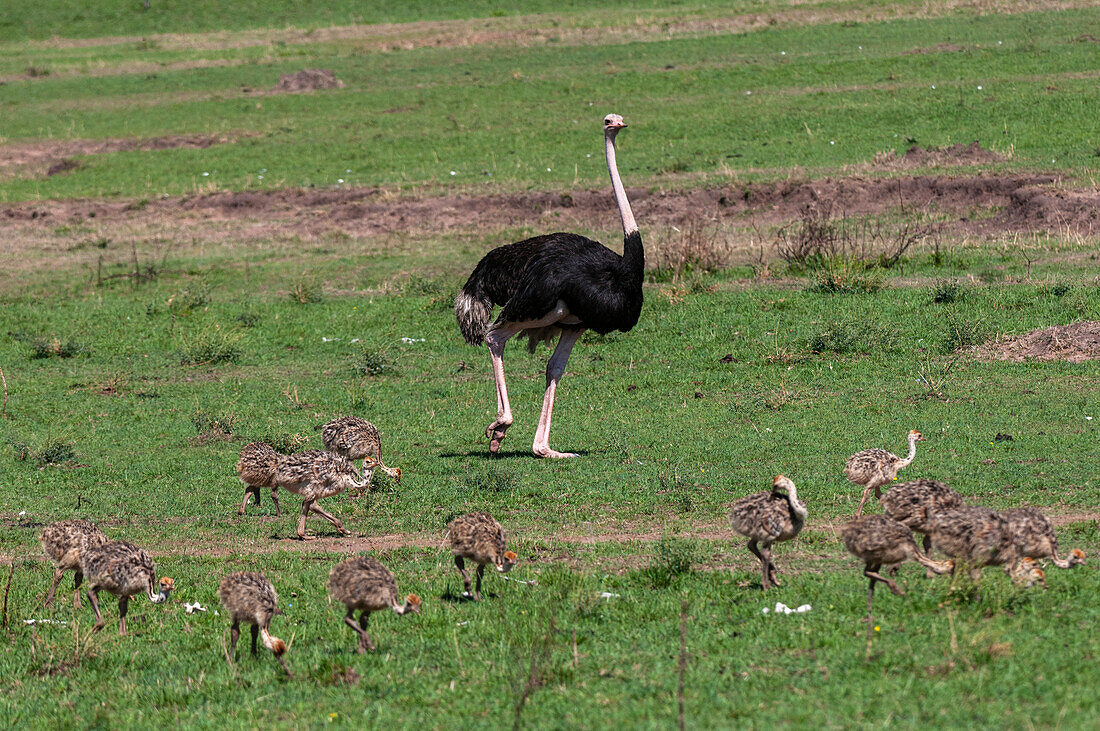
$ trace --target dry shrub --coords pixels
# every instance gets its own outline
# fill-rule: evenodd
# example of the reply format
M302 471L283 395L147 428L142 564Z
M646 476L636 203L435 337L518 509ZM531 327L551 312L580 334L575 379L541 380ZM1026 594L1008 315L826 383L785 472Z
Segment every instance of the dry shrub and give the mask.
M893 268L911 247L934 233L932 224L925 221L903 221L899 223L888 223L876 220L852 220L835 217L832 204L828 202L815 202L802 207L799 219L779 229L776 235L775 244L778 255L795 271L802 271L822 269L841 260L867 268Z
M653 249L651 269L658 279L677 280L686 273L697 272L713 272L727 267L730 262L731 247L730 242L717 223L692 219L678 228L673 226L657 237L657 242Z

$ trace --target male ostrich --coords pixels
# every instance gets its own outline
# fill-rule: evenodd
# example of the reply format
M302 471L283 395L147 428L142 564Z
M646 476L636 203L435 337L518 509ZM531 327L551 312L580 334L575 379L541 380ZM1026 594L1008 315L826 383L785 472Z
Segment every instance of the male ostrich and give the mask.
M898 588L894 580L878 573L883 564L895 564L914 559L936 574L948 573L954 567L951 561L940 562L931 560L918 548L910 530L906 526L887 516L875 514L856 518L841 529L841 537L846 547L851 553L865 562L864 575L869 578L867 655L870 656L873 616L873 596L876 582L884 582L894 594L905 596L905 592Z
M363 479L369 486L375 468L380 469L400 485L402 471L398 468L389 468L382 463L381 450L381 439L378 429L370 422L355 416L345 416L333 420L316 428L322 430L322 439L325 449L345 457L350 460L363 459L362 469Z
M911 430L908 435L909 451L904 460L883 449L874 448L861 451L848 458L845 469L845 475L852 483L865 486L855 517L859 518L872 490L877 498L881 497L880 487L896 480L898 471L907 466L913 461L916 451L916 442L925 440L919 431Z
M305 531L306 519L311 511L327 519L343 535L349 534L341 522L316 504L318 500L354 488L361 489L366 487L354 465L344 457L320 450L309 450L279 458L273 479L275 484L303 497L303 504L296 535L302 540L310 540Z
M100 631L105 625L98 603L98 591L104 590L119 597L120 635L126 635L126 617L130 597L144 592L152 603L158 604L166 602L174 586L174 581L166 576L157 581L153 561L147 552L127 541L115 541L96 546L85 543L81 549L81 570L89 585L86 592L96 617L93 631Z
M245 494L237 515L244 515L250 496L254 496L256 505L260 504L260 489L269 486L277 517L281 515L278 497L278 485L274 484L274 476L279 457L278 453L268 444L257 442L246 445L241 451L236 467L240 481L245 485Z
M219 596L221 603L231 618L231 651L235 651L240 633L240 623L244 622L251 625L252 655L257 656L257 636L261 634L264 647L271 650L289 676L290 672L282 656L286 650L286 645L283 640L270 634L269 629L273 616L278 613L277 604L277 594L273 585L264 574L256 572L236 572L223 577L219 587Z
M448 527L448 543L454 556L454 562L464 580L465 596L472 596L475 601L481 601L481 587L484 569L487 564L493 564L499 572L506 573L513 567L517 558L515 553L506 549L506 537L502 526L487 512L474 512L454 519ZM465 559L470 559L478 564L476 572L476 588L471 595L471 581L465 570Z
M1008 520L998 513L982 506L964 506L937 513L930 522L928 528L933 546L942 552L956 559L954 574L963 563L968 567L971 579L977 582L984 566L1002 566L1007 574L1016 582L1031 586L1036 580L1043 581L1043 572L1036 568L1034 559L1021 560L1023 556L1010 529Z
M943 482L929 479L919 479L898 484L883 493L880 501L885 513L911 530L923 534L922 546L926 555L931 549L932 544L929 534L929 526L932 519L941 511L962 507L965 503L962 497ZM931 572L926 572L926 576L932 576Z
M1022 556L1036 559L1049 558L1058 568L1067 569L1085 562L1085 553L1080 549L1072 549L1067 558L1061 558L1058 554L1057 538L1053 527L1048 519L1040 512L1033 508L1018 508L1000 512L1009 524L1009 528L1020 550Z
M83 580L80 559L82 546L88 545L94 548L110 541L92 522L77 519L57 522L46 526L43 531L40 540L47 555L55 564L55 574L44 603L45 607L51 607L58 587L66 570L74 570L74 608L82 608L79 588Z
M801 531L807 516L807 508L798 499L795 484L783 475L779 475L774 478L772 490L759 492L736 501L731 507L730 520L733 529L749 538L748 548L761 561L763 590L780 585L776 577L777 568L771 559L771 546L775 543L793 539Z
M455 312L466 343L476 346L488 343L497 393L497 418L486 428L490 453L497 453L513 418L507 393L502 358L506 342L519 333L527 335L532 352L539 341L551 342L560 333L560 339L546 367L546 387L542 409L532 448L535 456L557 458L579 456L550 449L549 437L556 387L563 374L572 348L587 328L605 334L615 330L628 331L637 323L641 312L644 253L641 238L615 163L615 137L626 125L619 114L609 114L603 120L606 160L624 232L623 256L618 255L598 242L576 234L558 232L495 248L483 257L456 298ZM493 305L503 307L495 320L490 324Z
M396 582L391 572L375 558L360 556L347 559L336 565L330 572L328 587L333 597L347 606L347 613L343 621L359 635L358 653L362 653L369 648L372 652L376 649L367 632L370 613L390 608L399 615L419 612L421 600L416 594L409 594L402 604L399 598ZM361 612L358 624L354 621L354 613L357 609Z

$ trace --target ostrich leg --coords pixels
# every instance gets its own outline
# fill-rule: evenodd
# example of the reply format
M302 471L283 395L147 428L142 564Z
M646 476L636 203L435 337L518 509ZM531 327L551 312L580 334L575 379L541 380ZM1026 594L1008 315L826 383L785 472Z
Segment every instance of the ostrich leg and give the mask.
M559 458L578 457L576 453L563 453L550 449L548 442L556 387L565 371L566 364L573 347L583 334L583 330L563 330L554 352L547 364L546 375L546 390L540 419L533 444L533 453L540 457Z
M327 512L314 502L309 505L311 510L329 521L341 535L350 535L350 531L347 530L339 519Z
M762 588L765 592L770 587L769 580L768 560L763 556L757 546L757 539L751 539L748 544L749 550L761 561L762 575Z
M869 485L865 487L862 497L854 517L858 519L861 515L865 505L867 502L873 489L877 492L877 487L873 487Z
M554 310L537 320L504 323L492 326L485 337L490 353L497 395L498 412L496 420L487 427L486 434L490 441L490 453L497 454L506 431L513 422L507 391L503 366L503 352L508 339L525 330L546 327L569 317L569 312L563 301L559 301Z
M54 577L44 602L44 607L49 608L52 606L55 596L56 591L63 577L64 573L63 569L59 567L56 568ZM80 596L78 592L76 596Z

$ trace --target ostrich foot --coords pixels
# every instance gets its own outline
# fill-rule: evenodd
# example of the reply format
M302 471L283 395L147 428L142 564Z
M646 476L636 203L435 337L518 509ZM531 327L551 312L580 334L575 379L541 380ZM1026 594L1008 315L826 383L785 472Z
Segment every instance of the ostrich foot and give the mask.
M304 534L298 534L296 539L303 541L309 541L316 540L316 536Z
M511 424L502 422L498 420L489 425L486 429L486 436L490 441L490 445L489 449L492 454L496 454L499 450L502 442L506 435L506 431Z
M540 448L537 447L533 449L533 452L536 457L556 459L580 457L580 455L576 453L561 452L551 449L548 446Z
M102 630L106 625L106 621L99 621L93 626L92 631L93 634L98 632Z

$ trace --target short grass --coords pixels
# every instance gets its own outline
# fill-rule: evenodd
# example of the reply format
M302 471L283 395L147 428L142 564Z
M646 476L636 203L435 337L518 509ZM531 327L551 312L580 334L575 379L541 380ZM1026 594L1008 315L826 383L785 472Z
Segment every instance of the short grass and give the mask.
M613 38L594 46L545 44L522 50L490 44L384 53L322 43L227 52L238 57L231 66L126 70L126 62L159 62L158 49L97 52L75 71L11 81L0 88L5 113L0 134L10 141L199 133L260 135L201 150L126 151L87 157L75 172L49 177L18 177L0 181L0 200L86 196L154 196L214 189L355 184L459 189L490 184L512 189L603 185L605 177L595 125L606 111L620 111L634 126L622 139L624 175L634 184L677 185L758 177L798 168L814 175L871 159L877 152L978 141L1011 157L1013 167L1081 172L1096 164L1090 112L1098 100L1093 65L1095 43L1082 39L1081 29L1097 22L1096 8L1058 12L802 25L755 32L640 41ZM254 93L274 87L279 75L309 66L332 68L348 88L306 95ZM13 51L8 71L50 66L50 50ZM119 71L110 73L111 54L121 54ZM177 61L180 51L169 51L163 63ZM948 38L959 50L937 49Z

